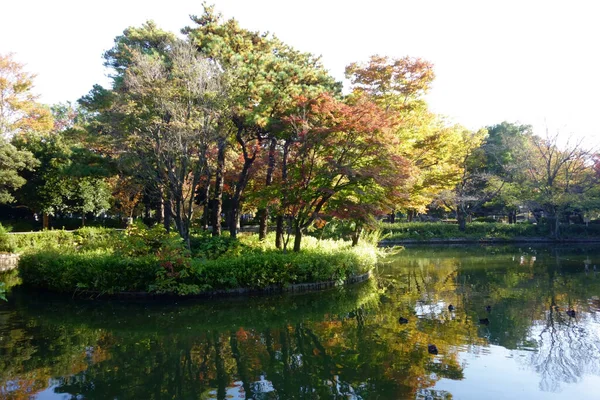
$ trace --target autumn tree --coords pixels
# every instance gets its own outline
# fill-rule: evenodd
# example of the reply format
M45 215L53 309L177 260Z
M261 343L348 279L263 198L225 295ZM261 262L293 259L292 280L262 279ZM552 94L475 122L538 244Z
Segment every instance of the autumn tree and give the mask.
M190 225L196 208L195 201L196 188L206 171L208 152L219 117L219 105L223 95L220 67L212 61L201 56L192 45L185 41L174 39L172 35L160 30L152 23L147 23L140 28L127 29L123 36L116 39L115 47L106 54L107 64L115 67L116 73L113 79L113 90L105 95L109 99L108 106L102 112L107 123L105 127L112 135L114 146L128 151L123 157L136 156L136 165L147 181L157 181L165 206L165 226L169 229L171 216L180 235L189 246ZM98 91L82 101L102 106L102 90Z
M13 192L27 182L20 174L21 171L33 170L38 164L31 153L17 149L11 142L15 138L31 132L46 132L52 127L52 118L48 109L37 102L37 97L32 93L34 75L23 71L23 65L13 60L12 55L8 55L0 55L0 203L9 203L14 200Z
M316 57L296 50L270 35L244 29L233 19L223 21L221 15L214 12L213 7L205 6L203 15L191 17L197 25L184 30L202 54L216 60L225 69L230 88L229 97L229 114L232 130L222 134L219 146L219 158L215 196L222 195L223 149L228 142L239 156L236 181L232 183L230 234L236 236L245 190L253 174L253 166L264 150L269 152L264 184L268 187L272 182L277 156L284 153L286 132L282 128L281 118L294 106L294 99L299 95L312 96L327 90L340 92L340 85L333 80ZM267 203L259 204L261 238L266 234L268 214ZM216 204L222 203L217 197Z
M418 213L425 212L427 207L439 192L454 187L461 169L456 165L456 145L460 142L456 130L448 126L437 116L428 110L424 97L435 77L432 64L419 58L407 57L396 59L375 55L366 63L352 63L346 69L346 75L351 81L354 93L366 95L385 110L390 124L398 139L398 153L410 162L411 178L405 181L404 191L407 195L399 199L394 208L406 211L410 219ZM395 210L391 214L391 219L394 223Z
M280 196L284 213L292 219L294 234L294 251L300 251L302 237L306 229L321 215L338 213L356 219L359 228L367 216L358 217L358 213L387 209L405 176L406 165L403 158L395 153L397 139L386 129L387 120L383 111L375 104L364 98L356 99L349 103L342 102L328 95L322 95L315 99L306 99L300 102L297 112L291 114L288 121L293 130L295 139L289 149L287 173L280 181Z
M458 180L452 189L446 189L440 192L435 200L435 204L443 206L455 213L461 231L465 231L468 218L485 204L498 195L504 184L497 176L485 170L484 154L480 150L488 132L484 129L476 131L470 131L462 127L458 126L454 128L460 133L460 140L457 147L457 151L454 155L459 171Z

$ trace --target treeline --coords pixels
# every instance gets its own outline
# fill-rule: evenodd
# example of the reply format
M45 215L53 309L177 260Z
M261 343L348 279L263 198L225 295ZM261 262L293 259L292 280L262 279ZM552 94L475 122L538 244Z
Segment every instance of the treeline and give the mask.
M220 236L223 221L233 238L237 235L242 214L255 214L261 239L265 239L270 225L275 229L276 247L285 249L293 236L293 249L299 251L303 235L313 226L321 227L333 219L351 223L353 242L381 216L403 213L410 219L422 213L453 212L462 230L470 216L486 211L508 215L512 223L519 209L526 208L555 223L555 235L559 234L559 221L575 214L586 220L596 218L598 206L598 167L594 154L578 145L559 146L558 136L535 136L528 126L504 123L476 131L449 124L429 110L424 98L434 79L433 64L421 59L374 56L366 63L351 63L345 71L351 86L347 94L314 55L298 51L273 36L244 29L234 20L225 20L208 5L200 16L193 16L191 25L183 29L183 39L150 23L126 29L104 55L105 65L113 71L111 88L96 86L76 103L42 107L31 93L33 77L9 56L0 56L0 136L0 202L41 216L47 227L47 217L72 213L80 215L106 215L122 218L146 217L177 231L189 246L191 227L211 228L214 236Z

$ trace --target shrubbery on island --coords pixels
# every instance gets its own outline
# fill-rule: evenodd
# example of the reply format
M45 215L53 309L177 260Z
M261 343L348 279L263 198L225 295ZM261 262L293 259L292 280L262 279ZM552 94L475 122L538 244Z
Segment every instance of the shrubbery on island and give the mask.
M54 291L98 293L142 292L162 294L192 295L237 289L248 289L283 288L291 284L330 281L342 282L352 276L368 272L377 262L379 251L375 244L363 243L353 247L350 242L339 240L320 240L310 237L306 238L304 249L299 252L284 252L269 245L273 240L259 242L255 236L251 235L233 239L226 237L211 237L205 233L194 235L190 251L176 233L167 234L161 226L148 229L140 225L134 225L123 232L97 228L87 228L72 232L46 232L28 235L11 235L15 240L14 247L23 251L19 263L19 270L25 284Z

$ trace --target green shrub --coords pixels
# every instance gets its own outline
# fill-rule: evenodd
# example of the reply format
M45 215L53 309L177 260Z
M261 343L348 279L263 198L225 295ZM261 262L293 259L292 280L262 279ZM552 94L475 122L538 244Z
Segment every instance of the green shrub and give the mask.
M7 252L11 253L15 251L17 249L16 248L12 239L11 235L9 234L7 229L1 224L0 225L0 252Z
M238 239L225 236L212 237L209 233L203 233L192 237L190 241L191 250L194 257L212 260L224 256L235 256L240 255L247 246L241 243Z
M99 249L112 249L118 246L124 239L124 235L122 231L120 231L108 228L88 227L84 227L73 232L74 245L78 247L78 249L85 251Z
M247 253L240 257L222 258L207 261L195 260L192 265L193 275L192 279L197 284L207 286L211 289L231 289L239 287L256 289L272 285L281 286L297 283L315 282L336 280L341 281L352 275L366 272L376 264L378 255L377 249L373 246L364 246L334 250L306 250L298 253L292 252L285 253L274 250L268 250L261 252Z
M104 293L112 293L124 291L149 291L149 285L153 283L160 266L157 258L153 256L127 257L104 251L96 251L80 252L50 249L24 253L19 259L19 272L25 284L61 292L72 292L78 290L86 290Z
M53 231L46 231L31 233L15 234L11 235L16 250L20 252L29 250L38 249L61 248L74 248L75 242L73 233L61 230L57 230Z
M245 251L241 256L227 256L212 260L206 259L191 259L178 242L170 243L163 241L156 254L131 256L106 250L82 251L59 249L49 249L26 252L21 258L19 264L20 273L25 283L34 286L62 292L71 292L83 290L105 293L129 291L142 291L160 293L172 293L181 295L198 294L205 291L241 288L264 288L271 285L286 286L290 284L333 280L341 281L352 275L366 272L376 264L379 250L374 246L365 244L357 247L327 245L297 253L272 250Z
M464 232L460 231L458 225L454 224L419 222L412 222L410 223L382 224L381 230L388 234L390 239L401 240L409 239L414 240L445 239L459 238L480 239L486 239L493 238L506 239L518 237L539 237L548 236L549 232L547 227L542 225L526 224L508 224L498 223L476 222L468 223Z

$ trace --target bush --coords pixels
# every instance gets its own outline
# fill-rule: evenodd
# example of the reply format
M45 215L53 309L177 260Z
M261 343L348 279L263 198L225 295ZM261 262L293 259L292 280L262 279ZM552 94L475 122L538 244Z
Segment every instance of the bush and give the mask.
M280 286L286 286L290 284L336 280L341 282L350 276L366 272L377 263L377 248L364 246L334 251L315 251L307 250L297 253L293 252L283 253L279 251L271 250L260 252L248 253L241 257L229 258L223 258L207 261L195 260L192 265L193 279L196 284L203 285L211 289L232 289L240 287L255 289L264 288L271 285Z
M241 243L238 239L225 236L212 237L209 233L205 233L193 236L190 240L190 245L193 256L199 258L211 260L224 256L233 256L240 255L247 246Z
M468 223L464 232L460 231L458 225L454 224L413 222L410 223L382 224L382 230L390 235L389 238L393 240L404 240L408 239L415 240L444 239L460 238L481 239L497 238L502 239L506 239L518 237L531 237L548 236L548 228L540 225L526 224L508 224L498 223L476 222Z
M79 290L86 290L104 293L112 293L124 291L149 291L149 285L153 283L160 266L156 257L151 256L139 257L126 257L104 251L97 251L79 252L50 249L22 254L19 261L19 271L24 283L37 287L63 292L71 292Z
M352 275L366 272L376 264L379 250L374 246L366 244L352 248L345 242L326 241L322 247L310 240L311 248L298 253L247 247L241 256L231 254L214 259L191 259L179 240L174 241L165 232L156 252L144 255L121 253L118 249L113 252L109 250L79 251L60 249L43 249L26 253L20 258L19 269L24 282L33 286L64 292L83 290L105 293L139 291L185 295L201 293L207 291L241 288L258 289L273 285L283 287L291 284L324 281L342 281Z
M6 228L1 224L0 225L0 252L7 252L11 253L15 251L15 246L13 241Z

